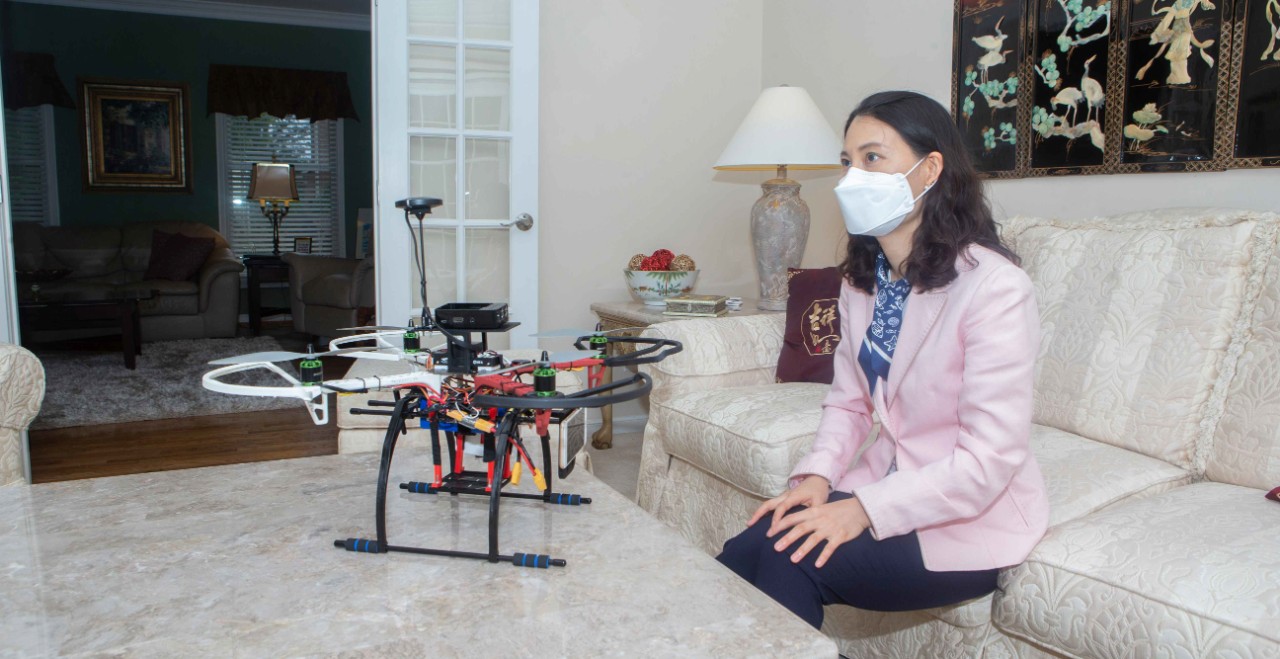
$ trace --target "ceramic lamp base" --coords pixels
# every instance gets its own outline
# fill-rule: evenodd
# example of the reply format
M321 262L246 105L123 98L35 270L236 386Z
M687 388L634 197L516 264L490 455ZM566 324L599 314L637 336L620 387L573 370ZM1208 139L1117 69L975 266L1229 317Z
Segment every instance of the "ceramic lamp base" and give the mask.
M757 306L763 310L786 310L788 295L787 268L798 268L803 256L810 224L810 214L806 203L799 197L800 183L788 178L774 178L762 184L764 194L753 206L751 218L751 232L761 293Z

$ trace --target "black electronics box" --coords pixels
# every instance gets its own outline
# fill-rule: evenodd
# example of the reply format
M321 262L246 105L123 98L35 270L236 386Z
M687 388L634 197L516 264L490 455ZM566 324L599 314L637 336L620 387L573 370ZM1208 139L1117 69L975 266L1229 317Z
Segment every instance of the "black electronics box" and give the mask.
M508 322L508 305L504 303L460 303L443 304L435 309L435 320L438 325L446 329L471 330L494 330L502 328Z

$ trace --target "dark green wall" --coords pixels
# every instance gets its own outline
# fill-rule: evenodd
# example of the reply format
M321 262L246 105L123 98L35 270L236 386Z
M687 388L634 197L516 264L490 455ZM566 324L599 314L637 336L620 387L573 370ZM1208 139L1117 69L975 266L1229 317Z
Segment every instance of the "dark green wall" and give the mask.
M84 193L78 110L54 108L57 152L60 216L62 225L112 224L124 221L162 219L190 219L218 227L215 117L206 113L208 68L211 63L345 71L360 121L344 120L345 215L348 252L354 249L354 224L358 208L372 206L371 34L367 32L60 7L0 0L0 41L5 49L53 53L61 80L78 103L77 76L187 82L190 90L190 133L193 191L189 194Z

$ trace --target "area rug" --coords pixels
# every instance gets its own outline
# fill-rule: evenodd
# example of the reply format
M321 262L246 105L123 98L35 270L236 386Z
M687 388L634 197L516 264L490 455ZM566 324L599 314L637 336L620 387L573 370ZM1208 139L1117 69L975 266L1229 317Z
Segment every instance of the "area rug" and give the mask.
M296 399L241 396L212 392L201 387L201 375L215 367L208 364L210 360L252 352L281 350L279 343L271 337L202 339L144 343L135 370L125 369L120 352L41 351L37 353L46 371L46 393L40 412L30 428L36 430L277 409L296 408L296 413L305 414L303 403ZM238 384L283 385L278 376L259 369L254 372L233 374L223 380Z

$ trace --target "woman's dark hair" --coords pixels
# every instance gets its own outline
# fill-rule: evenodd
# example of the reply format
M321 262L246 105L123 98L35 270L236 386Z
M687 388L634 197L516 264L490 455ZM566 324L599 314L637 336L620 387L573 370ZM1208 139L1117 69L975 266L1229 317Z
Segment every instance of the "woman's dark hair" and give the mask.
M864 116L873 117L896 130L920 159L935 151L943 156L943 170L935 185L922 198L922 221L914 236L910 255L901 266L903 275L909 279L914 290L921 291L940 288L956 278L955 263L958 255L971 244L983 245L1020 265L1020 259L1001 242L983 187L950 114L939 103L919 93L904 91L886 91L869 96L851 113L845 126L846 135L855 117ZM854 286L868 293L874 293L876 259L881 249L873 236L850 235L845 259L840 265L841 272Z

